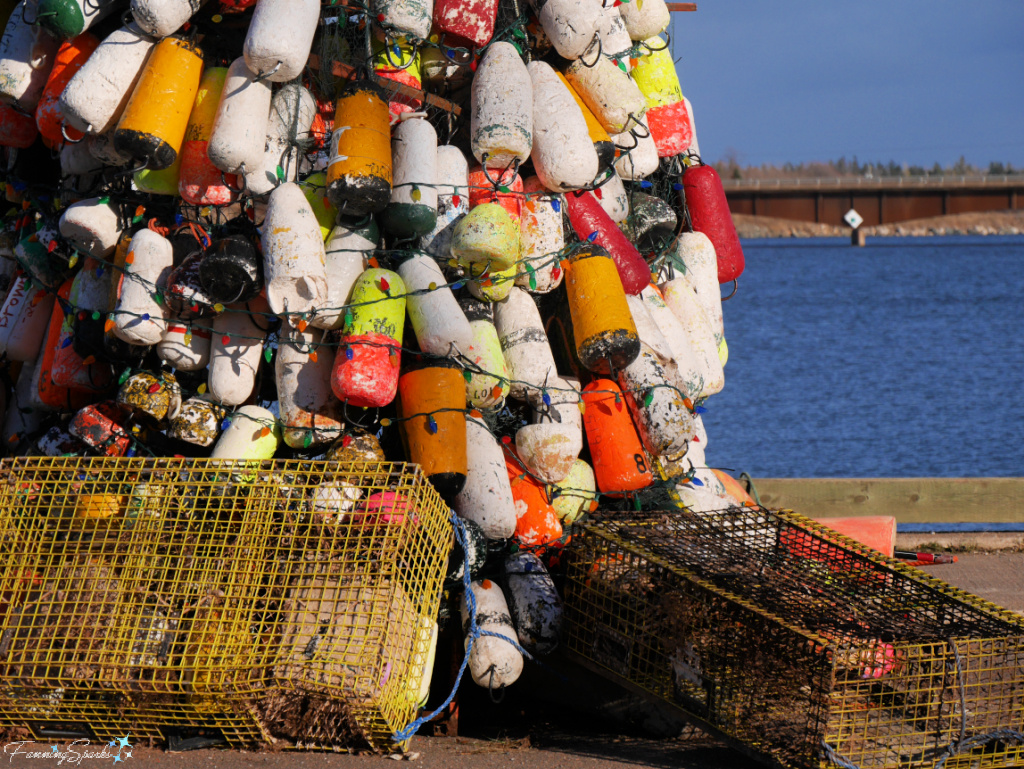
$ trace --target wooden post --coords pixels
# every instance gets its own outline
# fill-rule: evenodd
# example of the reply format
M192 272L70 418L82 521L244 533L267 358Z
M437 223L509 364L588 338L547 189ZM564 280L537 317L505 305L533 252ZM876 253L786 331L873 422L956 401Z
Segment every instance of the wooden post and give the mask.
M860 228L852 229L851 238L851 246L864 247L866 244L866 232Z

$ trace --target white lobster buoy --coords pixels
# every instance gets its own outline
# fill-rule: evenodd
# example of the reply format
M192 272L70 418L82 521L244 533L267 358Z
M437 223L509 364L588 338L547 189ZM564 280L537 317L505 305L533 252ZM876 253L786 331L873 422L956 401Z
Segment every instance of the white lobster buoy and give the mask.
M645 307L660 331L665 342L671 350L671 358L675 365L678 376L677 384L693 402L702 396L708 383L704 362L698 351L692 344L685 328L668 306L659 292L652 285L641 292ZM654 349L658 348L648 343Z
M598 31L601 41L603 55L615 58L628 69L630 69L630 60L629 53L633 45L633 41L628 33L623 17L618 10L616 0L603 0L598 27Z
M243 55L246 63L251 71L271 82L283 83L294 79L303 73L311 50L319 19L320 0L260 0L255 9L243 46Z
M367 225L356 228L345 224L336 225L328 237L325 248L325 264L327 280L327 295L324 306L318 309L310 324L320 329L338 329L343 325L345 314L343 307L348 301L355 282L365 270L367 262L377 247L379 232L375 222L371 217Z
M556 192L581 188L590 185L598 173L599 160L584 117L575 99L550 65L538 61L528 64L528 70L533 84L533 142L531 156L536 173L546 188Z
M78 143L67 143L60 149L60 163L63 176L80 176L94 173L102 169L103 163L93 155L85 141Z
M207 0L131 0L131 11L137 25L150 36L161 38L171 35L183 26L199 9Z
M12 360L26 361L33 360L40 355L55 300L54 295L37 286L26 291L27 276L21 275L15 279L0 310L0 354Z
M18 447L24 437L37 431L40 426L44 415L42 411L31 406L32 394L34 387L34 373L37 368L35 359L24 362L18 378L13 399L8 405L4 419L2 436L4 445L9 451Z
M630 212L629 199L621 178L616 171L612 170L606 182L599 187L594 193L598 198L602 208L617 225L626 220Z
M691 141L688 151L698 156L700 155L696 124L692 105L689 99L684 96L683 100L685 104L687 112L690 116L691 128Z
M115 147L111 135L94 135L90 136L85 139L88 145L88 149L92 156L102 163L103 165L120 167L128 165L132 160L131 156L123 154L117 151Z
M262 353L262 347L266 332L262 322L258 326L250 313L257 302L229 306L226 312L214 318L209 368L208 385L211 396L224 405L233 406L244 403L252 393Z
M716 345L720 345L724 336L723 316L720 285L718 279L717 257L713 244L705 234L700 232L685 232L680 235L675 248L675 255L685 266L686 272L685 276L712 326L715 337Z
M510 377L510 396L520 400L526 400L537 394L545 385L558 379L555 362L539 311L528 293L514 287L505 299L495 304L495 324L505 357Z
M469 211L468 163L464 155L457 147L450 145L442 145L437 148L437 218L433 230L421 239L421 248L431 255L442 264L447 264L449 258L454 227Z
M402 120L394 130L392 141L392 189L389 203L381 217L381 227L399 239L410 239L428 234L434 229L437 219L438 193L435 185L437 177L437 135L435 129L426 119L416 117Z
M80 131L90 134L104 134L116 125L131 96L155 41L143 33L132 23L113 32L105 38L72 78L59 98L60 109L67 123Z
M509 389L507 368L493 319L493 309L490 303L464 298L460 303L473 330L473 343L465 354L472 366L465 370L472 372L466 384L467 402L471 407L480 409L501 408Z
M110 278L109 268L97 260L90 258L85 263L73 280L70 293L68 298L71 305L78 311L106 313L110 308L109 302Z
M170 241L147 227L139 231L132 238L125 264L120 293L115 310L111 317L114 321L113 334L129 344L142 345L155 345L160 341L167 327L168 310L165 302L157 302L153 294L162 290L173 267L173 248Z
M38 13L38 0L23 0L11 13L0 41L0 100L31 114L39 103L60 44L58 40L40 26L33 26L27 19L36 18Z
M520 222L520 263L515 285L532 293L545 294L558 287L564 277L559 262L560 253L565 244L561 199L558 195L549 193L538 177L534 176L524 180L525 197Z
M205 368L210 361L211 341L211 334L210 330L189 324L179 320L171 320L163 337L157 346L157 353L162 360L175 369L188 372L199 371Z
M510 640L484 634L473 641L469 656L468 666L475 683L482 687L496 691L512 684L517 680L523 670L523 657L513 644L516 634L505 598L498 584L489 580L473 581L470 586L476 604L477 622L480 630L505 636ZM469 628L470 614L467 598L464 594L461 601L461 614L463 626ZM470 638L466 638L466 648L470 649Z
M463 518L478 524L488 539L501 540L511 538L515 531L517 519L514 501L506 469L503 450L482 419L469 416L466 421L467 429L467 469L465 485L453 501L454 510Z
M573 61L564 74L576 92L587 105L604 128L611 135L628 132L636 128L647 106L646 100L639 88L626 73L621 70L608 59L603 56L590 68L580 60Z
M271 85L265 81L258 81L243 59L238 57L229 67L207 148L207 155L215 166L226 173L251 173L263 166L264 155L272 96Z
M556 484L556 494L551 504L560 520L566 525L573 523L590 509L590 505L596 498L596 478L592 468L585 460L578 459L573 465L568 475Z
M94 257L103 259L112 253L122 232L120 217L108 199L91 198L74 203L63 212L59 222L60 233L76 248Z
M308 142L310 128L317 113L316 101L312 94L298 83L290 83L281 87L273 96L271 102L262 162L253 170L244 175L245 187L248 193L260 195L270 192L280 182L296 182L305 158L299 148ZM284 173L278 178L278 168Z
M523 463L531 473L547 483L557 483L567 476L583 448L582 416L578 408L579 398L577 388L564 379L556 379L548 383L548 387L541 396L530 398L534 406L531 424L523 426L517 432L515 438L517 454ZM550 404L544 404L543 394L547 395Z
M549 654L557 648L562 624L562 603L551 577L541 560L533 552L521 551L506 557L505 571L510 612L517 632L519 644L529 652L542 656Z
M627 31L631 39L635 41L641 41L660 34L666 30L670 23L670 13L664 0L643 0L643 2L635 2L623 3L618 6L618 10L622 17Z
M640 354L627 366L619 372L619 382L646 450L655 456L676 455L685 450L689 438L693 433L692 414L685 404L686 396L677 389L675 372L663 365L657 355L646 345L641 344Z
M680 322L685 330L691 346L698 353L698 358L702 363L705 379L702 396L706 397L721 391L724 386L724 373L712 327L688 281L684 278L677 278L660 285L665 303Z
M531 155L533 126L532 81L526 66L514 46L506 42L496 42L489 46L477 70L472 84L470 137L473 155L487 168L504 168L514 161L525 162Z
M594 44L600 24L600 4L594 0L531 0L544 32L562 58L576 60L593 47L589 55L596 55L597 48Z
M340 525L348 522L351 514L356 508L357 503L362 496L361 488L346 481L323 482L314 489L310 506L316 522L331 525Z
M300 187L292 182L278 186L270 195L262 228L262 241L266 295L271 311L278 315L309 313L318 306L322 306L327 296L327 285L324 242L317 219Z
M638 295L627 295L626 299L641 343L648 347L658 358L662 364L671 368L673 372L677 372L673 350L666 339L661 329L655 321L643 297Z
M217 441L210 457L214 459L251 460L265 460L273 458L280 441L280 431L273 413L264 408L252 405L242 407L230 415L230 422ZM264 428L271 428L265 435Z
M331 386L331 377L334 359L333 349L321 345L322 331L310 327L301 332L285 320L280 332L280 339L275 364L277 390L284 433L284 443L293 448L305 448L330 442L340 437L343 430L341 419L341 403L334 397Z
M615 170L621 178L627 180L636 180L644 178L657 171L659 164L658 148L644 120L640 120L640 124L632 134L625 133L612 136L614 144L624 153L615 161Z
M433 12L433 0L374 0L371 4L371 13L380 23L397 31L422 40L426 39L430 35Z
M407 309L420 349L427 354L446 356L456 351L466 352L473 343L473 333L469 322L454 296L436 262L429 257L420 255L406 260L397 270L407 288Z

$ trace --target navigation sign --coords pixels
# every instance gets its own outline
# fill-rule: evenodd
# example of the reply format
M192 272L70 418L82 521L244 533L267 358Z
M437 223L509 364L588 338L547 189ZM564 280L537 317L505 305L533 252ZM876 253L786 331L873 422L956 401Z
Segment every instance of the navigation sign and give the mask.
M856 230L864 222L863 218L855 209L851 208L843 217L844 221L852 228Z

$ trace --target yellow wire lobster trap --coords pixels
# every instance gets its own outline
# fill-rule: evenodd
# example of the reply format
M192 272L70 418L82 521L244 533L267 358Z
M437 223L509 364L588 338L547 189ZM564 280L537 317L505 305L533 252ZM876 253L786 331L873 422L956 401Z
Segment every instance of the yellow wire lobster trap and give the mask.
M185 739L199 735L238 747L280 741L290 745L338 747L364 741L377 749L395 749L392 736L416 716L452 534L446 506L414 464L297 461L239 461L173 458L30 458L0 461L0 727L26 728L37 738L77 734L108 740L130 731L136 738Z
M849 769L980 769L1024 766L1024 618L900 564L795 514L747 506L697 515L682 511L648 513L586 522L573 539L566 591L565 648L584 665L630 688L668 701L737 748L769 765L808 768L839 766Z

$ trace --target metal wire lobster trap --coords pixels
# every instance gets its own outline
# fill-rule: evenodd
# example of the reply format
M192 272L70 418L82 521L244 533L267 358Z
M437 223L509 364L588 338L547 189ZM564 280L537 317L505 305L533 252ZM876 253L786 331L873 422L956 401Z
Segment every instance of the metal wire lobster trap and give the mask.
M26 727L40 738L50 731L83 732L102 738L132 734L157 739L203 730L236 747L280 740L297 745L335 747L363 741L378 749L394 748L390 736L414 719L451 539L447 508L415 465L362 463L69 457L4 460L0 471L0 726Z
M796 514L744 507L696 515L680 510L590 521L573 537L566 591L566 648L591 668L626 685L668 701L745 752L773 766L979 769L1024 765L1024 619L869 550Z

